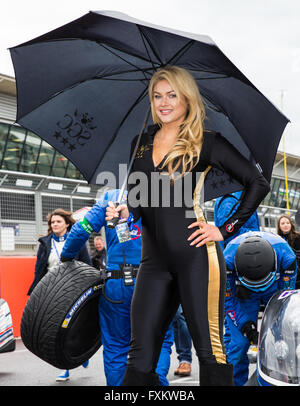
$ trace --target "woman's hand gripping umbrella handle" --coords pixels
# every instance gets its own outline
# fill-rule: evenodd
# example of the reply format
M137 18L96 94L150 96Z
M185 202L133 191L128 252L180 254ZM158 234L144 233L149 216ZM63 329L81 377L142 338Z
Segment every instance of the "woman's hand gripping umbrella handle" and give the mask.
M150 115L151 109L149 105L146 115L143 126L138 137L137 141L128 166L126 177L121 188L117 202L113 203L115 207L118 211L123 210L124 206L126 207L128 215L124 217L125 212L123 213L122 211L122 217L127 219L129 217L129 213L126 205L122 205L121 204L127 183L128 177L131 171L131 170L136 153L139 146L140 140L145 129ZM110 228L115 228L118 223L120 219L119 213L115 213L115 217L111 218L108 221L106 217L107 223L107 227ZM121 205L122 207L123 208L119 209L118 209Z
M129 212L126 204L120 204L117 202L114 203L110 201L108 204L106 211L106 216L105 220L107 221L107 227L112 228L114 228L118 223L121 219L127 220L129 216Z

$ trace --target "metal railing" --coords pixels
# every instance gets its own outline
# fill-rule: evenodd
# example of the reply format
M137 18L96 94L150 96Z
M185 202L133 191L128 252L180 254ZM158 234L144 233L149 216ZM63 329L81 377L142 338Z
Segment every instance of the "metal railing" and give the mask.
M95 202L106 189L98 185L90 185L85 181L17 172L0 170L0 255L35 255L37 247L37 241L40 236L47 234L47 214L57 208L61 208L74 212L83 207L92 206ZM282 214L287 212L286 208L269 206L262 204L258 210L261 229L265 231L276 232L276 226L277 218ZM204 211L208 222L213 223L213 215L214 201L204 203ZM290 210L290 215L294 220L297 210ZM90 249L94 245L90 243Z
M99 186L88 185L86 181L68 179L55 177L0 170L0 255L34 255L37 248L37 241L40 236L47 234L47 214L57 208L62 208L74 212L83 207L92 206L104 190Z

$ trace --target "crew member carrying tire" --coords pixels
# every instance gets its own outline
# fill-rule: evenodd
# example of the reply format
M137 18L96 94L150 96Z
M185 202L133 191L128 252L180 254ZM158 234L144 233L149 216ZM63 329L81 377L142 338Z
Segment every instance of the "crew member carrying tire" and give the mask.
M107 206L109 201L117 202L120 190L110 190L94 205L84 218L73 226L64 246L61 256L62 262L68 261L75 257L77 253L93 232L99 232L104 225L107 248L107 262L106 266L107 278L105 285L105 295L100 295L99 312L101 331L101 339L103 347L104 368L108 386L120 386L126 369L131 334L130 317L131 302L137 273L141 258L141 226L140 221L135 223L131 222L129 226L131 239L120 244L117 233L117 229L108 228L105 219ZM164 340L156 371L162 386L170 385L166 377L169 372L171 348L173 344L173 329L170 324Z
M47 218L48 228L48 235L39 238L39 245L35 267L34 279L28 291L28 295L30 295L39 282L45 275L56 267L60 262L60 254L67 237L73 225L76 221L72 216L71 212L58 208L48 214ZM88 265L92 265L91 259L87 248L84 244L77 254L76 259ZM69 380L70 376L68 368L67 370L63 371L57 376L56 381L64 381ZM82 364L85 369L88 366L89 362L88 360Z

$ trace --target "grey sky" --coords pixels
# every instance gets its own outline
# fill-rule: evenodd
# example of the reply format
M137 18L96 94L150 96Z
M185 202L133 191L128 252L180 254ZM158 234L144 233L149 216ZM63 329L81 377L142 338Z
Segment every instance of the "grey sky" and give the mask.
M0 45L0 73L14 76L8 48L24 42L69 22L92 10L111 10L123 12L142 20L184 31L210 36L235 65L253 82L255 86L291 120L285 131L286 151L292 154L300 156L300 111L298 99L300 92L300 0L294 0L183 0L152 0L148 2L141 0L86 0L80 4L73 0L53 0L46 2L35 0L11 0L4 2L1 6ZM282 150L282 142L279 149Z

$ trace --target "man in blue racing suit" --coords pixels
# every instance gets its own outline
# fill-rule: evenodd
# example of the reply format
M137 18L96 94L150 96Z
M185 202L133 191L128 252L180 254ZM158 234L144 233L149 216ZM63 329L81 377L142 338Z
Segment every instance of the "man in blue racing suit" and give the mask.
M239 191L224 195L216 199L214 207L214 221L216 226L218 227L224 224L227 219L236 211L241 202L242 191ZM234 238L241 234L245 233L249 231L260 231L259 218L256 210L252 215L242 227L231 237L219 242L220 245L224 252L224 250L229 242ZM224 324L225 329L224 336L224 342L225 348L231 339L229 332L229 328L226 327L227 321L225 317Z
M258 335L257 328L257 321L260 304L266 304L276 291L281 290L294 289L297 275L297 267L296 256L286 241L279 236L272 233L251 231L238 236L229 242L224 251L227 273L226 297L225 303L226 332L231 339L225 342L228 362L233 364L234 370L234 381L236 386L241 386L245 384L248 378L249 364L247 354L250 344L257 344Z
M105 295L100 295L99 306L99 312L101 332L101 339L103 347L104 369L108 386L120 386L127 366L127 359L130 343L131 330L130 321L130 308L137 273L141 258L141 226L140 221L128 223L131 236L130 240L120 243L115 229L108 228L105 220L108 201L117 202L120 190L110 190L103 195L84 217L73 226L64 246L61 256L63 262L74 258L93 232L99 232L104 225L107 248L107 261L106 270L108 279L105 284ZM172 324L170 325L163 343L156 371L162 386L168 386L169 382L166 377L169 371L171 350L174 340Z
M216 226L218 227L224 224L227 219L235 212L241 203L241 199L242 191L237 191L220 197L216 199L214 207L214 221ZM238 233L235 233L234 236L230 237L223 241L218 242L223 250L224 250L229 242L238 235L242 234L248 231L260 231L259 220L258 215L256 210L243 226L239 229Z

